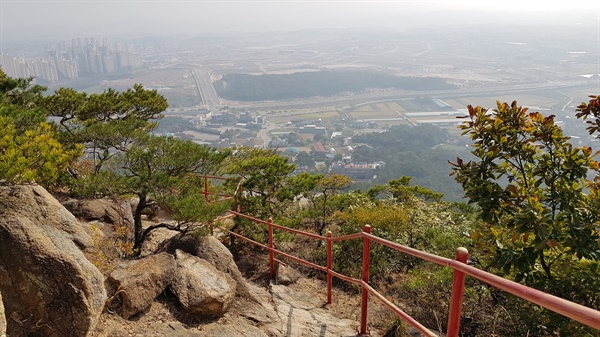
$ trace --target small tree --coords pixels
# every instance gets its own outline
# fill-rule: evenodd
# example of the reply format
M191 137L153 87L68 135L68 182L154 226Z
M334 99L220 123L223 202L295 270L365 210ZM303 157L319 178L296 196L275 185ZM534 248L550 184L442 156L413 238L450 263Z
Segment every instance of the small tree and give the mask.
M350 185L351 181L350 177L343 175L332 173L327 176L324 176L318 183L316 189L320 194L314 201L314 207L320 209L320 217L316 227L318 235L322 235L327 225L327 218L332 215L335 209L331 209L330 199L336 195L342 190L346 188Z
M138 252L150 231L159 227L168 227L164 225L144 230L142 226L142 213L147 204L150 195L173 211L181 225L169 228L184 232L190 230L190 224L202 220L207 220L206 215L215 213L210 211L211 206L206 205L198 192L203 185L189 185L193 182L193 175L203 174L215 172L222 161L229 155L229 150L222 151L196 144L190 141L169 137L148 136L133 144L129 150L119 158L118 163L119 170L115 170L114 174L121 181L123 188L122 193L135 193L139 198L139 202L134 213L134 234L135 238L134 247ZM216 204L215 208L221 211L221 206ZM194 206L198 208L202 212L194 211Z
M65 149L57 139L51 125L47 123L41 123L35 128L23 131L19 131L12 118L0 116L0 183L37 183L45 187L50 187L57 181L62 173L82 155L82 147L76 147L72 149Z
M296 157L295 162L299 167L305 167L308 169L313 169L315 166L315 161L312 155L306 152L306 151L302 151L298 153Z
M245 212L253 214L260 217L267 217L276 214L281 214L286 208L288 202L294 199L292 191L286 187L288 176L295 169L295 165L290 163L287 158L278 155L275 151L253 148L242 148L237 150L225 165L225 169L226 173L242 178L242 188L248 193L242 198L241 202Z
M469 120L459 127L474 141L472 153L477 159L466 162L459 158L452 165L456 179L461 184L469 201L479 206L483 223L470 235L480 246L481 251L493 256L493 263L507 273L514 267L517 280L524 278L530 283L535 283L541 277L551 281L569 261L584 259L596 260L600 258L599 246L600 234L597 223L600 213L591 210L597 209L598 200L597 195L585 193L588 169L598 168L598 163L593 160L591 149L586 147L573 147L554 121L554 116L543 117L539 112L529 113L515 102L511 104L497 102L497 109L489 111L480 107L469 106ZM560 264L562 268L552 268Z
M155 90L145 90L141 84L137 84L132 88L120 93L110 88L102 93L89 95L65 88L60 88L52 95L45 97L42 102L46 115L58 118L58 122L66 142L85 144L88 153L93 154L94 172L99 173L104 163L117 154L126 151L133 142L153 130L157 125L151 121L162 118L162 112L168 107L166 99Z
M75 162L82 154L82 146L73 146L67 149L60 141L52 125L45 122L45 117L40 107L41 94L46 88L32 83L33 78L21 79L15 79L8 77L0 68L0 183L37 183L47 187L54 185L62 174L66 172L66 168Z
M25 109L26 110L36 110L39 106L42 97L42 93L46 90L46 87L37 84L33 84L33 77L25 78L12 78L8 76L0 68L0 102L4 105L10 105Z

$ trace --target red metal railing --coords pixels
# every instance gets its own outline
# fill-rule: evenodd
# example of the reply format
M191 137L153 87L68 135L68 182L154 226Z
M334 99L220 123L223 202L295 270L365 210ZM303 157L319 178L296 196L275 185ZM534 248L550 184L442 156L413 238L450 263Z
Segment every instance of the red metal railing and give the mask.
M233 195L221 193L211 193L209 190L209 180L217 180L224 181L228 179L223 177L204 175L204 191L200 194L204 195L207 204L224 201L231 200L237 201L237 196L240 190L242 180L240 179L233 194ZM221 197L220 199L212 200L209 197L209 195L216 195L217 197Z
M367 334L367 328L368 294L372 295L378 299L401 318L424 335L434 337L436 335L407 314L369 285L370 247L372 242L380 244L409 255L450 268L454 270L448 320L447 337L458 337L465 281L467 275L528 301L563 315L593 328L600 330L600 312L592 309L514 282L467 265L468 253L467 249L461 247L456 250L455 260L450 259L421 251L392 242L370 234L371 227L367 225L362 232L333 238L330 231L326 237L274 224L272 220L264 221L241 213L237 211L230 210L226 218L237 216L268 226L268 245L262 244L231 231L229 233L234 236L269 251L270 278L275 280L275 262L283 263L276 259L276 255L282 256L312 268L325 272L327 276L327 302L332 304L332 278L335 277L361 287L361 301L360 334ZM273 235L273 229L277 229L318 240L326 241L327 259L327 267L318 265L275 249ZM344 240L363 239L363 255L361 279L352 278L336 272L332 268L332 243ZM205 176L205 184L204 195L207 203L229 200L237 200L241 186L240 179L233 196L217 193L210 193L209 188L209 179L225 180L227 178L219 177ZM210 200L208 195L216 195L222 199Z
M332 277L336 277L342 280L361 286L361 312L359 334L367 334L367 306L369 294L374 296L401 318L424 335L434 337L434 333L419 323L374 289L368 284L370 259L370 248L371 242L377 243L418 258L444 266L452 268L454 271L447 331L447 337L457 337L459 332L465 281L467 275L526 300L563 315L593 328L600 330L600 312L592 309L497 276L467 265L468 251L464 248L458 248L454 260L421 251L386 240L370 234L371 226L365 226L362 232L340 237L333 237L329 231L325 237L281 226L273 223L271 219L265 221L234 211L228 211L232 214L268 226L268 246L233 232L229 234L269 251L270 275L271 279L275 279L275 256L279 255L290 259L307 266L327 273L327 302L332 303ZM327 266L324 267L285 253L274 248L273 235L274 228L284 231L327 242ZM363 255L361 279L352 278L338 273L332 270L332 242L359 239L363 239Z
M230 200L237 202L237 197L239 194L241 187L242 180L240 179L233 194L233 195L221 193L211 193L209 190L210 180L215 180L224 181L228 179L223 177L215 176L204 175L204 191L200 193L204 196L206 204L210 204ZM236 216L230 213L229 215L219 217L210 222L209 226L211 235L214 235L214 226L215 222ZM213 200L209 198L210 195L214 195L221 198Z

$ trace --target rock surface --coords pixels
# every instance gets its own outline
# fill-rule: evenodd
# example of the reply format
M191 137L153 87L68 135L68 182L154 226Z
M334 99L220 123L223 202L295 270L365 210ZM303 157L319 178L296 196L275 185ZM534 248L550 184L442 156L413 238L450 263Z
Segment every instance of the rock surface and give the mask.
M141 256L147 256L155 254L159 252L164 251L162 248L165 243L170 241L174 237L180 235L180 232L175 231L164 228L158 228L151 231L148 235L142 246L141 251ZM143 221L144 225L147 225L147 221ZM171 224L176 225L175 220ZM168 253L174 254L174 250ZM167 221L161 221L164 222L169 222Z
M217 317L221 316L228 310L232 303L235 296L236 284L234 280L227 274L218 270L206 261L195 256L186 253L180 250L176 250L177 268L177 277L171 285L171 289L183 307L186 312L203 317Z
M2 297L0 292L0 337L5 337L6 335L6 320L3 302L2 301Z
M116 227L125 226L126 239L131 240L133 239L133 224L134 222L129 200L121 200L117 202L109 199L95 199L81 200L71 199L62 203L75 217L88 221L96 220L112 224Z
M306 290L298 290L280 285L271 285L269 290L250 284L251 292L259 302L248 302L238 305L218 321L202 326L202 332L210 332L198 336L271 336L310 337L314 336L327 337L357 337L358 322L351 320L338 318L324 307L325 293L312 292L307 294ZM210 333L220 331L227 331L232 333L211 335ZM371 331L371 337L381 336L375 331ZM249 322L258 329L254 330L248 327Z
M298 281L303 275L292 267L277 263L275 270L275 274L276 284L281 285L289 285L294 283Z
M249 295L248 287L246 281L243 277L236 264L230 251L219 240L212 236L186 235L177 235L167 241L165 250L172 254L178 249L207 261L218 270L226 273L232 277L237 283L237 291L238 295L247 296Z
M237 320L229 322L226 320L218 322L220 324L212 324L205 326L203 326L201 332L196 336L215 336L246 337L270 337L265 332L254 326L245 321L241 321Z
M237 297L228 311L220 318L211 320L203 319L192 319L180 313L180 304L174 299L164 295L154 302L147 314L134 321L124 319L116 315L104 314L97 328L89 337L189 337L193 336L206 337L236 337L240 336L251 337L279 336L296 337L346 337L357 337L358 317L360 310L360 294L353 300L338 292L334 293L334 305L325 305L326 295L323 281L303 279L290 286L273 286L266 288L248 281L249 290L254 299ZM353 320L341 319L341 311L351 310ZM384 335L371 326L371 336L376 337Z
M155 299L169 286L174 279L177 265L173 256L167 253L160 253L160 254L149 256L142 259L133 261L120 266L111 273L107 280L109 292L113 296L120 299L120 305L118 311L122 317L128 319L147 310Z
M7 317L7 335L12 337L19 336L86 336L95 325L101 313L106 297L102 274L85 257L81 249L92 246L92 240L72 214L67 211L56 199L40 186L29 185L25 186L0 186L0 288Z

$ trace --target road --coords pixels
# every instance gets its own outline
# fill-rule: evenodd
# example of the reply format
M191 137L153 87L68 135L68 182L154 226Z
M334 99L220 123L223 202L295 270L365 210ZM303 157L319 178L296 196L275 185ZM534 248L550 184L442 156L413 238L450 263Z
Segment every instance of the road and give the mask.
M221 106L220 100L213 85L212 79L210 75L209 71L203 68L198 68L191 71L194 81L196 85L198 94L202 100L202 104L210 108L216 106Z

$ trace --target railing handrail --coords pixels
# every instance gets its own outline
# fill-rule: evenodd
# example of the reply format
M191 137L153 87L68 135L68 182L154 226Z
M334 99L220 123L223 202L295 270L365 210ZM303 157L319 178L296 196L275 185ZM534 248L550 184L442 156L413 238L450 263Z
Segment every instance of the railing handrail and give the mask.
M225 217L238 216L268 226L269 232L269 244L265 245L230 231L229 233L237 237L269 251L270 269L272 280L275 274L274 269L275 255L283 256L310 267L327 273L328 293L328 303L331 303L331 278L335 277L356 285L360 285L362 290L361 323L360 333L366 333L367 297L370 293L408 323L426 336L436 335L404 312L368 284L370 243L375 242L401 252L454 270L448 327L448 336L458 336L464 286L464 276L468 275L483 282L528 301L565 316L593 328L600 330L600 311L595 310L587 307L518 283L468 265L467 261L468 253L465 248L458 248L454 260L408 247L370 234L370 226L366 226L362 232L333 238L330 231L326 237L274 224L272 220L266 221L233 210L229 210L230 215ZM327 242L327 267L321 266L275 249L273 239L273 228ZM353 239L363 239L363 270L361 279L352 278L336 272L332 270L332 260L331 246L333 242L345 241ZM212 194L223 197L227 195L216 193L208 193L208 179L227 179L221 177L205 176L205 190L203 194L209 203L208 195ZM238 195L241 185L241 179L236 188L235 194ZM237 197L231 196L217 201L228 200Z
M594 328L600 329L600 312L590 308L515 282L451 259L424 252L389 241L363 232L361 236L367 236L371 240L383 244L388 247L425 260L460 271L470 276L509 293L550 310L556 312Z
M600 312L582 305L564 299L518 283L454 260L408 247L365 232L360 232L340 237L330 237L331 241L341 241L360 238L365 238L406 254L459 271L497 288L533 303L582 323L590 327L600 330ZM234 211L228 211L231 213L261 224L270 225L274 228L297 234L322 240L328 240L328 238L302 231L281 226ZM360 285L365 288L398 314L399 309L390 307L391 302L386 303L382 300L383 296L363 281L343 275L331 270L332 275L346 281ZM325 267L319 266L315 268L314 264L274 249L275 253L289 258L319 270L328 271ZM258 245L269 251L269 247L254 241L253 243ZM233 233L237 238L242 236L237 233ZM425 335L429 334L418 329ZM409 316L403 317L405 320Z
M319 240L323 241L327 241L327 238L319 235L298 230L268 222L239 212L230 210L228 212L237 216L259 223L267 225L271 224L275 228L285 231L305 236Z

